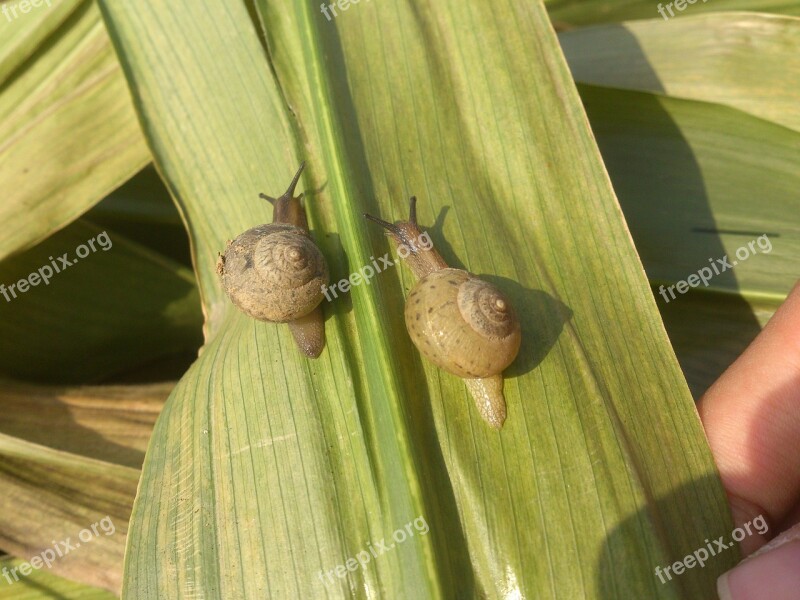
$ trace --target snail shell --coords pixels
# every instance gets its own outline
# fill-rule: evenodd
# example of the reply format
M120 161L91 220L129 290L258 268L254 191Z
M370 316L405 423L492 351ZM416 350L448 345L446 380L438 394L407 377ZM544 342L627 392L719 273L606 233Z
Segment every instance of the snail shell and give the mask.
M307 357L315 358L320 355L325 344L324 317L321 305L323 290L328 282L328 269L322 253L310 238L305 210L300 202L302 195L295 197L294 191L304 167L302 163L285 193L277 199L263 194L259 195L273 205L273 223L259 226L249 229L227 244L226 251L218 258L217 269L224 289L234 305L255 319L272 322L286 322L298 346Z
M407 298L405 310L405 320L412 342L426 358L441 368L462 378L486 378L499 374L513 362L519 350L521 342L520 324L507 297L493 285L460 269L446 268L431 272L420 280Z
M248 315L259 320L273 322L289 322L308 314L321 303L323 296L322 289L328 282L328 267L319 249L301 228L289 224L273 223L252 228L240 235L228 246L223 257L224 265L221 282L232 302Z

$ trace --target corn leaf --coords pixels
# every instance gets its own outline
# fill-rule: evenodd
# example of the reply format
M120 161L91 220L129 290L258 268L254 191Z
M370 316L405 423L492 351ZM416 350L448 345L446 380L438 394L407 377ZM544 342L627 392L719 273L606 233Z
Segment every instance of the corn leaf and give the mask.
M0 264L0 323L3 333L0 343L0 372L8 378L56 383L96 382L157 359L183 353L195 353L202 341L199 299L192 273L186 268L107 229L103 229L85 220L79 220L31 249Z
M94 2L67 0L50 6L29 7L31 14L19 14L10 24L0 15L3 34L0 38L0 166L0 179L4 185L0 214L3 231L0 237L0 260L31 247L77 218L107 194L138 172L150 159L121 72ZM18 3L5 3L5 7L18 9Z
M119 593L122 561L129 518L139 474L135 469L82 457L29 442L0 433L0 485L4 491L0 499L0 547L14 555L28 560L36 556L47 557L52 572L79 582Z
M77 583L54 575L45 570L36 570L26 577L17 573L18 580L14 578L13 569L19 569L27 561L6 557L0 557L0 571L6 568L12 583L9 584L5 578L0 579L0 600L50 600L54 598L61 600L113 600L117 596L107 591Z
M640 19L657 19L662 23L675 24L676 19L690 17L705 13L727 11L748 11L800 16L800 4L795 0L714 0L710 2L698 0L692 3L687 2L679 3L683 8L678 8L673 0L665 0L661 2L650 0L544 0L553 21L563 27L582 26L600 23L607 23ZM666 9L668 4L672 4L672 10ZM657 10L660 5L663 11Z
M721 14L682 19L667 27L655 21L632 22L614 26L591 27L559 35L603 155L681 365L695 396L699 396L751 342L794 284L800 268L800 203L795 192L800 184L796 167L800 154L796 107L800 101L800 63L796 63L800 40L800 18L752 14ZM678 294L674 284L699 272L704 275L703 284ZM778 75L776 63L785 69Z
M69 387L39 386L5 380L0 388L0 408L5 416L0 425L0 432L20 439L89 458L98 458L107 462L140 469L155 420L174 385L170 383L131 385Z

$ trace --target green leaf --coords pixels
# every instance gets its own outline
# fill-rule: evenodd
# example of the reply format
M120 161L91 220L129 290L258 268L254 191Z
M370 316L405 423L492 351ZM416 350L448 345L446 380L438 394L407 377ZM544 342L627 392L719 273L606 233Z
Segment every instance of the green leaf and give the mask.
M0 178L3 182L4 197L0 207L0 220L3 224L3 236L0 240L0 260L31 247L74 220L107 194L138 172L150 159L123 78L95 4L86 0L33 8L34 13L19 16L24 30L16 30L17 23L3 23L3 31L14 30L14 34L0 45Z
M777 302L784 298L796 281L800 252L800 202L797 197L800 175L795 167L800 159L800 134L727 107L621 90L579 85L581 95L640 254L651 281L673 283L704 267L718 266L719 275L713 269L706 289L740 294L771 295ZM712 261L729 255L730 266Z
M6 83L10 76L28 60L42 50L44 42L65 23L65 21L90 4L84 0L62 0L54 5L49 6L43 5L39 6L50 10L35 10L25 15L19 6L8 3L2 13L3 35L0 39L0 84ZM5 24L13 23L12 27Z
M191 272L167 259L132 242L110 230L103 230L83 219L24 253L0 264L0 327L5 331L0 341L0 369L5 376L18 379L62 383L96 381L159 358L186 352L195 352L201 343L201 318L197 289Z
M675 19L696 16L703 13L726 11L747 11L800 16L800 4L795 0L713 0L709 2L696 1L691 4L685 2L683 11L673 6L672 17L666 8L666 4L674 4L674 0L665 0L661 2L650 0L545 0L548 12L554 22L564 27L589 25L601 23L609 23L639 19L654 19L663 24L668 22L671 28L676 23ZM663 16L658 10L658 5L663 5Z
M793 286L800 267L800 204L795 193L800 183L796 167L800 154L796 108L800 100L800 65L797 61L800 19L765 15L723 14L683 19L667 27L648 21L583 29L559 35L579 90L639 252L650 279L671 340L694 395L699 396L745 348ZM720 268L705 285L680 294L670 287L703 269ZM779 76L774 65L785 67Z
M355 596L360 597L704 597L712 594L716 577L737 559L735 551L662 586L653 567L669 564L731 527L727 505L689 393L669 344L543 5L437 2L355 4L330 22L309 3L258 3L266 50L243 3L178 0L137 6L103 0L100 5L126 73L157 168L186 219L206 313L207 345L169 399L153 433L133 514L126 556L124 598L178 598L200 594L223 598ZM521 356L507 374L508 421L500 434L481 422L462 381L423 363L409 341L401 316L404 290L413 284L405 267L390 269L326 307L328 344L317 362L301 358L285 326L255 323L232 309L215 275L215 258L227 239L271 218L257 193L281 194L302 157L310 163L304 181L312 229L337 281L388 250L383 236L363 222L363 211L390 219L406 215L409 194L420 196L420 218L449 262L487 275L510 295L521 317L524 339ZM414 535L339 578L335 567L408 525ZM412 527L421 518L430 530Z
M733 13L704 15L682 19L667 26L656 20L651 20L588 28L560 34L559 39L576 81L594 85L651 92L672 97L704 101L732 107L800 132L800 18L760 14Z
M79 582L119 592L121 565L132 501L135 495L139 472L130 468L74 455L35 444L0 433L0 486L3 490L0 500L0 548L27 560L48 551L52 572Z
M0 433L88 458L97 458L111 463L137 468L141 466L154 423L175 383L162 383L136 386L130 385L80 387L78 388L41 386L5 381L0 388L0 404L4 417L0 425Z
M59 600L113 600L117 596L107 591L87 586L55 576L44 570L36 570L26 577L18 574L19 581L14 579L13 569L19 569L26 561L7 557L0 559L0 572L7 568L12 584L8 583L5 578L0 579L0 600L49 600L55 598Z

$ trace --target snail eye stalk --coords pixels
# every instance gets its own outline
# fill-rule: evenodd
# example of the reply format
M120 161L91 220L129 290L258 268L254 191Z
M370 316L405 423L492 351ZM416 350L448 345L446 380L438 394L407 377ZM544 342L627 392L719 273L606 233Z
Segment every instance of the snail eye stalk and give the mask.
M295 175L283 197L292 198L294 195L295 188L304 169L306 163L303 161L300 165L298 170Z
M369 214L364 213L363 215L365 218L378 224L384 228L390 233L396 235L401 235L400 228L396 225Z
M280 199L290 200L293 198L295 189L306 164L304 160L300 165L298 170L294 176L286 192L282 195ZM263 193L259 193L259 197L267 201L274 206L279 199L274 198Z

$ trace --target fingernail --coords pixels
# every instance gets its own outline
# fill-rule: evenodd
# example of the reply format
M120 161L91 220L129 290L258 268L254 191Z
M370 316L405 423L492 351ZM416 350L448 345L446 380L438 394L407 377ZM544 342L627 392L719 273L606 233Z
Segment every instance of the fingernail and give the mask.
M800 589L800 541L794 540L762 553L755 554L718 578L717 589L720 600L762 600L768 592L770 600L796 600Z

